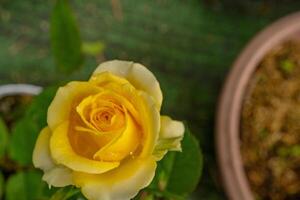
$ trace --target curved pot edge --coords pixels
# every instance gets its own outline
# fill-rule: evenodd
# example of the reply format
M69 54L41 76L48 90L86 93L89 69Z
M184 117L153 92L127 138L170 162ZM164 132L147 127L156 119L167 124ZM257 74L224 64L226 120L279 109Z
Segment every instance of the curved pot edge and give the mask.
M0 98L6 96L14 95L19 94L24 94L37 95L42 91L42 87L30 84L3 84L5 85L0 85Z
M248 82L256 68L258 63L266 53L274 46L286 39L294 33L300 30L300 11L282 18L261 31L257 36L248 43L234 63L229 75L228 75L219 100L219 104L217 109L218 113L216 116L216 136L215 142L217 150L218 163L221 168L221 173L225 189L229 198L232 200L253 200L254 198L250 189L248 181L246 177L241 159L239 144L239 137L240 115L243 99Z

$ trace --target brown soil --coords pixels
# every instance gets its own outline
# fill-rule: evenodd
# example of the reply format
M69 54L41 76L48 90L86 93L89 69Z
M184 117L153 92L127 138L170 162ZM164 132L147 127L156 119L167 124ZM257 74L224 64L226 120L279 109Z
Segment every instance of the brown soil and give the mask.
M8 127L10 129L15 121L16 121L21 118L24 113L26 108L32 100L33 97L30 95L11 95L13 96L8 96L0 98L0 116L4 121Z
M262 61L254 76L249 88L249 92L245 99L242 115L242 123L241 148L243 160L247 175L252 189L257 199L284 200L300 200L300 42L289 41L269 52Z
M26 107L31 103L33 96L29 95L11 95L13 96L8 96L0 98L0 115L1 119L3 119L10 132L15 122L23 116L24 116ZM9 177L9 175L14 173L22 167L19 166L14 162L8 158L8 155L5 155L4 157L0 159L0 169L4 174L5 178Z

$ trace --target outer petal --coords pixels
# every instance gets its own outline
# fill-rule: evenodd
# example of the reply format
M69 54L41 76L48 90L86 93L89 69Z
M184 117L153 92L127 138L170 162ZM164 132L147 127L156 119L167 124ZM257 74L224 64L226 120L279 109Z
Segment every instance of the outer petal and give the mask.
M179 121L173 120L170 117L166 116L161 116L161 123L160 138L164 138L165 139L170 138L183 137L184 131L184 127L183 123Z
M56 128L52 134L50 142L50 149L52 157L57 163L67 167L75 171L84 172L94 174L98 174L106 172L110 170L119 166L119 162L104 162L92 160L81 156L75 153L71 146L69 140L68 135L69 121L63 123Z
M49 145L51 133L50 129L46 126L41 132L37 140L33 154L33 162L34 166L43 170L45 174L44 173L43 180L45 181L50 185L52 185L56 187L62 187L73 184L71 176L72 176L72 174L70 170L61 166L55 166L50 154Z
M155 156L157 160L161 160L168 150L175 151L181 151L181 141L183 137L184 131L184 126L182 122L174 120L167 116L161 116L161 128L159 138L156 144L153 155Z
M159 111L162 103L162 94L159 83L153 74L144 66L140 64L132 62L126 61L114 60L112 61L105 62L101 64L100 64L96 70L95 69L94 74L97 74L103 72L108 71L118 76L124 77L125 78L136 88L144 91L154 98L155 99L155 103Z
M70 185L73 185L72 176L72 171L69 169L62 166L58 167L54 167L54 168L50 170L45 172L42 179L47 182L50 186L58 187L62 187Z
M140 155L142 157L146 157L150 155L152 155L154 148L159 136L160 124L160 116L159 112L155 106L153 100L149 95L144 92L140 91L138 95L141 100L140 100L138 105L137 106L140 113L141 119L141 126L143 130L144 135L143 136L142 141L144 141L143 145L143 149Z
M67 86L61 87L59 88L53 100L48 109L48 113L47 120L49 126L51 130L53 130L60 124L65 121L69 118L70 111L73 107L77 106L72 104L77 103L79 103L81 99L85 97L90 95L95 94L101 90L97 87L93 85L88 82L71 82L66 85Z
M33 165L37 168L39 168L45 171L52 169L54 167L54 163L51 157L49 147L50 138L51 134L51 130L47 127L45 127L40 133L36 142L35 147L33 153Z
M124 163L118 168L107 173L99 175L94 175L74 172L74 179L75 185L82 188L82 193L90 200L128 200L132 198L143 188L150 184L155 174L156 164L155 160L151 157L145 159L137 159L131 160L126 163Z

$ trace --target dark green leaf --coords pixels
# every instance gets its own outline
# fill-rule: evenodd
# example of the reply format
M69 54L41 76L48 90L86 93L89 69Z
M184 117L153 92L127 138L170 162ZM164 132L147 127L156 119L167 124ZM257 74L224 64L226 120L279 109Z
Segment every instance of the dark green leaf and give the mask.
M186 195L191 193L196 188L202 173L203 165L203 156L199 146L198 142L194 136L187 130L185 134L184 138L182 142L182 153L176 153L173 163L172 171L169 176L167 187L166 186L167 191L177 195Z
M87 200L80 191L79 193L69 198L68 200Z
M4 155L5 154L8 141L8 130L3 120L0 117L0 157L1 159Z
M4 189L4 178L2 173L0 170L0 199L2 199L2 197Z
M25 114L25 117L18 121L14 127L13 126L12 132L11 139L8 151L10 158L22 166L31 165L32 161L32 154L35 144L38 135L40 131L46 124L46 120L47 110L50 103L51 102L57 88L48 88L43 91L40 95L35 98Z
M184 138L182 142L182 152L170 152L159 162L156 174L156 176L150 186L149 185L150 190L158 191L164 198L169 199L182 199L186 196L193 192L197 185L200 178L202 172L203 162L203 156L200 150L199 145L197 141L193 135L187 130L185 134Z
M71 186L67 187L65 187L58 190L50 199L51 200L67 200L71 198L72 196L74 200L77 199L77 195L80 194L80 190L77 188L75 188Z
M56 0L56 3L52 12L51 21L51 44L53 53L55 60L57 66L60 71L68 73L73 71L79 67L80 67L83 62L84 58L82 52L82 47L79 29L77 26L76 21L69 4L69 0Z
M27 118L23 118L22 120L18 121L12 131L12 134L9 149L9 154L10 158L22 166L29 165L32 163L32 154L36 139L40 130L38 125L34 122Z
M42 176L41 174L35 171L32 171L28 172L20 172L11 176L10 177L7 182L6 187L6 200L35 200L42 199L43 195L43 191L46 186L47 188L47 185L41 180Z
M43 128L47 123L47 112L48 108L56 93L57 89L57 87L53 86L54 87L49 87L44 89L42 92L42 93L35 97L33 101L29 107L26 112L26 118L30 118L32 120L36 123L37 123L40 128Z

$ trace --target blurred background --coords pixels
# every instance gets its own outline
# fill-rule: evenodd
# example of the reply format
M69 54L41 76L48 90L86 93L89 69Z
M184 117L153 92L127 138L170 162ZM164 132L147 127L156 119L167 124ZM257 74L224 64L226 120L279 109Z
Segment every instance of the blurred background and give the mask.
M300 9L300 2L296 0L156 0L149 1L145 0L134 1L126 0L74 0L70 2L76 18L87 57L80 69L68 76L63 73L57 73L50 45L50 16L54 3L50 0L0 0L0 83L30 83L42 86L46 86L67 79L85 80L100 62L113 59L130 60L141 63L150 68L160 81L164 96L163 113L167 113L174 118L187 121L192 131L200 141L205 158L204 171L198 190L195 195L201 199L212 200L226 199L223 192L220 182L214 154L214 118L217 100L225 77L233 61L248 41L259 31L268 24L285 15Z

